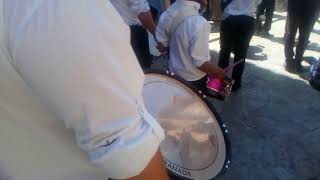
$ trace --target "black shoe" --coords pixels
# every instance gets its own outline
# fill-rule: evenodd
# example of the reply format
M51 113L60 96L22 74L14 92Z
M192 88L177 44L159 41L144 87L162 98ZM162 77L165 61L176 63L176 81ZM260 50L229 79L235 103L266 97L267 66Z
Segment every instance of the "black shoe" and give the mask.
M299 73L304 73L308 71L308 70L303 67L301 63L303 61L299 59L295 59L294 63L295 69L296 72Z
M287 71L291 73L295 73L295 67L293 63L293 60L286 60L285 64L284 65L284 66L286 70Z
M295 69L297 73L301 73L305 72L305 71L302 65L301 66L301 61L299 60L295 60Z
M232 91L234 92L239 90L241 87L241 80L235 80L235 82L232 87Z
M299 73L303 73L304 72L303 65L302 67L301 63L295 65L297 66L294 68L296 68L296 72Z

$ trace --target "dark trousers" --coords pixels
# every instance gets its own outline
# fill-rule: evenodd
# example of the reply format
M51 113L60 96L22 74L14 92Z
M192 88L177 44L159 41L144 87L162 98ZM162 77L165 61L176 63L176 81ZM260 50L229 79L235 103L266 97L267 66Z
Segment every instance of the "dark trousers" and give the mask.
M302 61L303 55L307 47L308 41L314 25L316 21L319 14L319 8L315 8L312 6L316 6L317 3L312 4L308 5L307 1L298 1L292 0L294 1L288 1L288 13L286 25L285 44L285 51L286 61L289 62L293 61L295 55L296 63L300 63ZM299 36L295 54L293 50L295 43L295 37L298 30L299 30Z
M142 26L136 26L130 26L131 36L131 45L140 64L140 65L144 70L150 68L152 61L152 59L149 48L148 33Z
M221 22L220 37L221 51L220 49L219 60L218 65L222 68L226 68L229 64L230 55L232 48L234 51L235 57L233 62L237 62L241 60L246 58L247 54L248 47L254 33L255 19L251 17L247 16L230 16ZM245 61L244 61L235 67L232 74L232 78L237 81L241 82L241 78L244 70L245 65Z
M275 0L262 0L262 3L258 6L257 13L257 19L256 17L257 25L257 31L261 32L260 31L262 30L267 31L267 32L271 30L272 21L273 17L273 15L275 8ZM261 14L262 15L265 14L266 18L264 25L262 27L262 23L260 19Z

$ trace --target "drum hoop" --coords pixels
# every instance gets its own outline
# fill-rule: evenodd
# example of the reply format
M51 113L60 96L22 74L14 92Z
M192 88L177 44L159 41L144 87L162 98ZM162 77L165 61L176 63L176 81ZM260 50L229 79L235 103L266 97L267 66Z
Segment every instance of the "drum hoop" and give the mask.
M169 77L181 83L187 87L195 94L199 97L208 108L215 117L221 129L225 143L226 155L225 161L223 167L216 177L220 176L226 173L230 166L231 158L232 154L231 153L231 143L228 134L228 130L221 117L211 103L208 101L207 96L205 93L200 91L183 79L172 73L168 70L167 71L152 69L148 69L150 70L144 70L145 75L150 74L157 74ZM172 175L180 177L178 178L187 179L173 172L168 170L168 172Z

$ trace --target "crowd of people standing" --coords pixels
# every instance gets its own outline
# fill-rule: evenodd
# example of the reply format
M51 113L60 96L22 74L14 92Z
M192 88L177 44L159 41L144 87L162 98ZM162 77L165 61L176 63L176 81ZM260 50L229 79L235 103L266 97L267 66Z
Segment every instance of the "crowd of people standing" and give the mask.
M276 0L259 0L255 1L235 0L208 0L207 9L202 15L208 20L220 23L220 49L218 65L223 68L227 67L229 63L230 53L233 52L235 56L235 62L246 58L247 51L252 37L255 33L259 36L267 38L271 38L272 36L270 32L272 25L273 16L276 6ZM319 16L320 1L314 0L301 1L297 0L289 0L282 2L287 5L287 13L288 11L286 26L284 30L284 52L286 57L284 66L287 71L295 73L301 73L303 70L301 63L303 59L303 55L309 41L309 37L315 23ZM244 68L244 62L237 66L234 70L232 77L235 81L234 90L238 89L241 85L241 78ZM299 31L299 36L296 49L294 54L295 39L298 29ZM168 1L164 1L165 6L162 6L162 9L166 9L173 1ZM149 3L152 4L153 0L149 0Z

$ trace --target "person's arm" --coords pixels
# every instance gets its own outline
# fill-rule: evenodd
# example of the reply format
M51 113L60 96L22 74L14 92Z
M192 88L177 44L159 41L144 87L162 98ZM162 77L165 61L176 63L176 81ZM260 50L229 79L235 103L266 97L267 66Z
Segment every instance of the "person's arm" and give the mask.
M150 11L150 7L147 1L145 0L128 0L128 3L129 7L137 16L142 25L152 34L155 36L155 32L156 26L153 20L152 15Z
M157 48L161 53L165 54L169 49L169 45L170 37L169 30L170 24L166 17L166 12L165 12L160 16L159 20L158 25L155 32L157 44Z
M156 47L161 54L167 54L169 50L169 47L165 47L161 42L157 42L157 46Z
M169 180L171 179L169 178L164 165L163 158L162 158L160 150L158 150L156 154L146 168L138 175L134 177L127 179L130 180Z
M210 75L214 75L218 77L218 78L222 80L224 79L226 74L224 70L221 68L213 64L212 62L208 61L204 63L199 67L198 68L198 69Z
M77 144L87 154L90 162L103 172L106 178L125 179L155 172L162 174L165 170L162 163L159 159L159 146L164 137L164 133L158 122L149 115L148 117L142 99L136 99L142 95L144 75L129 42L130 36L129 29L121 19L119 15L109 1L93 0L80 0L76 1L60 1L44 2L37 12L32 14L27 19L30 24L16 24L23 29L28 26L30 33L23 32L19 34L19 38L12 38L19 45L12 47L20 52L15 52L14 61L19 63L18 68L24 80L41 99L59 117L65 121L66 125L74 131ZM48 16L43 15L48 11L53 12L51 18L56 19L49 25L56 28L52 28L48 37ZM128 77L120 76L121 72L128 72ZM137 110L141 108L143 112ZM79 157L81 162L83 157Z
M140 13L138 16L139 21L140 21L145 28L155 37L155 34L156 26L153 20L152 15L150 11L149 9L149 11Z
M206 21L205 23L199 24L198 28L196 29L192 40L191 39L190 54L192 58L193 58L192 63L200 70L209 75L214 75L220 78L220 79L224 79L225 75L225 71L221 68L213 64L211 61L209 46L209 36L211 28L209 24Z

